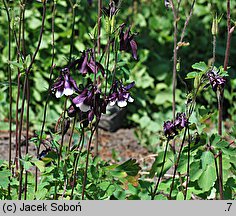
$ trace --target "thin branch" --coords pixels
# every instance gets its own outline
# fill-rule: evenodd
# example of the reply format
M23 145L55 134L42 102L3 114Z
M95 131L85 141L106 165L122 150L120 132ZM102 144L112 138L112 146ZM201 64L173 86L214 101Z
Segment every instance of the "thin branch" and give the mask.
M234 25L231 29L231 22L230 5L230 0L227 0L227 33L228 31L227 36L227 40L225 54L224 65L224 69L226 72L228 65L229 57L230 53L231 39L233 33L235 29L235 27Z
M163 160L161 170L159 174L158 179L154 188L153 195L152 193L151 199L154 200L154 199L157 194L158 187L162 176L163 174L164 167L166 159L167 151L169 143L169 139L167 139L166 146L164 152Z
M196 0L193 0L189 14L185 21L184 27L183 27L180 40L178 43L177 49L179 49L181 45L183 42L184 37L185 35L186 29L189 23L190 19L192 16L194 7Z
M180 148L177 159L175 163L173 176L172 181L172 182L170 189L169 198L171 201L172 190L173 192L174 186L175 176L176 174L180 159L181 154L185 140L187 129L186 127L184 133L184 134Z
M12 142L12 74L10 66L11 56L11 28L10 23L11 25L11 20L9 11L8 6L5 1L6 0L3 0L4 6L7 14L8 24L8 63L9 61L7 69L8 74L9 88L9 149L8 162L9 170L11 170L11 166L12 162L11 160ZM10 195L11 187L9 183L8 188L8 195Z

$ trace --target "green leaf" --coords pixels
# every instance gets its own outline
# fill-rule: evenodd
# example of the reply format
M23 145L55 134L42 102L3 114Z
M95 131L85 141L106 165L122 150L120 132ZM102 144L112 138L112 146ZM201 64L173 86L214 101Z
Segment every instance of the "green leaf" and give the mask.
M201 162L203 170L204 170L208 167L207 166L211 165L214 166L214 156L210 151L206 151L205 153L204 151L201 157Z
M44 172L45 168L45 163L43 161L39 160L35 160L34 163L36 167L41 171L39 172Z
M198 180L201 175L203 171L200 166L200 160L198 160L194 161L192 164L191 162L190 169L190 181L193 181L191 182Z
M141 168L137 162L136 163L136 159L130 159L120 165L116 167L116 169L114 170L120 171L124 171L126 173L131 176L136 176L141 169Z
M2 170L4 171L0 171L0 187L4 188L5 190L8 186L9 182L9 178L8 178L11 174L9 170Z
M192 68L198 70L203 71L201 72L206 72L208 70L208 66L204 63L206 62L198 62L200 63L196 63L192 65Z
M205 192L210 190L213 186L217 178L216 173L215 167L213 166L208 166L203 172L198 181L198 184L201 189Z
M97 166L91 165L90 169L92 176L94 179L98 179L99 177L99 173L97 168L95 167Z
M188 73L186 78L184 79L192 79L196 77L197 75L198 77L198 72L191 72L189 73Z
M44 200L46 197L46 195L48 192L46 188L44 188L40 190L37 190L36 195L35 193L36 200L42 200L40 199Z
M162 152L160 152L156 158L154 163L153 164L149 174L150 178L152 178L156 175L154 174L158 175L160 174L163 162L164 152L163 150ZM174 156L172 152L168 151L166 155L166 160L164 166L163 172L162 175L163 175L170 169L173 164L174 158Z

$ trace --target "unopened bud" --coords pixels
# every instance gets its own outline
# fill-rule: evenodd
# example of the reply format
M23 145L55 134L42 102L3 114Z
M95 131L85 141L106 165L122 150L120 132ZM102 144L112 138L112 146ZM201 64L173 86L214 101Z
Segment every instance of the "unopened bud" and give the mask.
M215 36L218 34L218 20L217 15L213 18L212 27L212 35Z

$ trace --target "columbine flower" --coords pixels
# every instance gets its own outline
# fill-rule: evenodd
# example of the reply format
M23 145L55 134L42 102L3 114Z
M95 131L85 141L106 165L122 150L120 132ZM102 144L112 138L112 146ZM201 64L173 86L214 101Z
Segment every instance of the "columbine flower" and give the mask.
M69 96L73 94L75 92L73 91L78 91L78 89L77 85L75 81L70 75L69 69L67 68L65 68L61 70L61 74L57 79L55 83L53 84L52 89L54 92L55 90L55 96L58 98L62 97L64 95Z
M120 50L126 51L130 51L130 50L132 51L132 55L135 60L139 59L137 57L137 44L134 39L134 35L136 34L131 34L130 36L130 32L131 26L129 26L129 27L125 32L124 34L123 30L125 26L125 24L122 24L120 27L120 36L119 34L120 40Z
M177 113L176 118L174 122L175 127L180 130L181 130L187 126L188 122L187 118L185 114L186 113Z
M87 51L83 51L81 58L74 61L70 66L72 69L72 67L76 67L84 76L88 73L97 73L99 69L104 77L105 73L105 71L103 67L99 62L95 62L93 55L91 50L85 50Z
M164 134L166 137L171 139L175 137L176 134L177 136L178 132L176 130L175 126L172 121L168 121L164 122L163 128L164 130Z
M224 89L225 83L226 83L226 79L218 74L216 71L212 70L211 71L207 73L207 75L208 77L213 90L214 91L216 92L218 88L220 89Z
M90 85L88 87L84 88L84 89L81 94L76 97L73 99L72 100L72 104L69 108L68 111L68 115L71 114L71 116L75 116L74 112L79 111L80 115L83 114L84 117L82 118L87 120L91 123L94 118L95 115L98 119L99 117L100 119L101 113L106 113L106 109L107 103L104 99L104 98L99 97L101 96L101 93L96 86ZM80 110L75 110L78 108Z
M127 101L129 102L133 102L134 100L130 95L130 93L128 91L134 86L135 82L133 82L126 86L122 86L124 85L120 82L116 81L113 85L112 89L112 93L110 95L108 99L109 101L109 105L112 106L114 106L116 102L118 106L121 107L121 108L126 106L127 105Z
M87 88L85 88L80 95L76 96L72 101L75 105L77 107L83 112L87 112L87 111L91 110L91 108L93 101L93 91L91 91Z
M172 139L177 135L178 135L179 131L180 131L187 126L189 122L188 121L187 117L186 117L185 113L177 113L176 118L174 122L172 121L168 121L164 122L163 128L164 132L164 134L167 138Z

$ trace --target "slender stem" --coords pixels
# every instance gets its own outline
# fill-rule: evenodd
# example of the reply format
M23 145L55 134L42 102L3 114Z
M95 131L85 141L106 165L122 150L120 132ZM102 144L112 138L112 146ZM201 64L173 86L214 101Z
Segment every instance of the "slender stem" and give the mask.
M19 139L19 135L18 137L19 131L19 103L21 87L20 79L21 75L20 69L18 68L17 90L16 108L16 146L15 157L16 173L18 172L19 166L18 168L19 158L19 144L20 146ZM17 47L17 63L19 63L21 57L22 62L24 62L24 59L21 54L21 41L22 23L22 19L24 8L24 4L21 4L21 1L20 3L20 18L18 36L18 41L17 38L16 33L13 28L13 31Z
M222 116L223 112L222 114L223 106L223 91L222 91L218 89L217 91L218 107L218 133L221 137L222 135L222 120L223 122ZM223 164L222 157L222 153L220 150L219 155L219 179L218 177L219 183L220 199L223 200L223 170L222 168Z
M76 112L76 116L75 116L73 121L72 130L70 135L68 147L67 152L67 154L69 154L72 141L72 139L74 132L75 126L77 119L77 114Z
M167 151L169 143L170 140L168 138L167 140L164 153L162 165L161 170L159 174L158 179L154 188L153 195L152 193L151 199L154 200L156 195L157 195L157 192L160 181L163 174L164 167L166 159Z
M8 74L9 88L9 149L8 162L9 170L11 170L11 166L12 162L11 160L12 142L12 74L10 66L10 64L9 64L8 65L7 70ZM11 21L10 14L8 9L8 5L6 4L5 0L3 0L4 6L7 14L8 24L8 60L9 62L10 63L11 59L11 25L10 27ZM10 196L11 187L9 183L8 188L8 195Z
M222 114L223 110L223 91L222 91L218 89L217 92L218 109L218 133L221 137L222 135L222 123L223 119L222 116L223 112Z
M87 178L88 165L89 161L90 149L92 141L93 135L96 130L97 125L98 127L99 120L100 119L98 119L95 125L93 130L91 132L90 139L89 137L89 142L87 147L87 151L86 162L85 171L83 180L82 191L82 200L84 200L85 191Z
M185 21L184 27L183 27L180 40L178 43L177 48L178 49L180 48L181 44L183 41L187 27L189 23L190 19L192 16L194 7L196 0L193 0L189 14ZM178 8L179 8L181 1L179 1L178 4ZM179 10L180 9L176 10L179 11Z
M65 128L65 120L66 110L68 98L67 96L65 99L63 112L63 116L61 130L62 135L60 147L59 151L58 162L58 167L60 167L60 160L62 156L62 150L64 142L64 138L65 134L64 130Z
M56 3L57 2L53 1L52 18L51 28L52 36L52 57L50 73L49 80L48 93L44 108L43 118L42 125L40 133L39 142L37 149L37 156L39 155L40 147L42 142L42 138L46 121L47 112L47 108L49 101L50 96L50 92L52 81L52 77L54 68L55 50L55 19L56 7ZM38 173L38 169L36 166L35 179L35 191L37 191L37 187Z
M227 0L227 33L228 31L227 36L226 48L225 53L224 65L224 69L226 72L228 65L229 57L230 53L231 39L231 38L234 28L233 28L231 32L231 17L230 6L231 8L230 4L230 0Z
M18 152L19 160L23 159L22 158L21 149L21 138L23 123L23 118L24 110L25 100L26 86L28 74L26 74L24 81L23 92L21 108L20 117L19 134L18 148ZM22 182L23 168L22 163L23 162L19 161L19 167L20 173L19 180L18 195L18 199L21 200L22 188Z
M223 192L223 162L222 155L222 151L220 151L219 154L219 184L220 198L222 200L224 199Z
M102 10L102 0L98 0L98 17L97 24L98 28L97 41L97 46L98 54L100 54L101 46L101 37L100 39L101 35L101 26Z
M220 179L219 174L217 161L217 157L218 157L210 147L210 150L214 156L214 160L215 164L216 174L219 186L219 191L220 189L221 182Z
M19 140L18 147L19 155L19 159L21 159L21 136L23 124L23 119L24 109L25 99L27 87L26 82L27 84L28 76L29 74L34 62L40 47L42 39L44 28L45 19L46 15L46 0L43 4L43 10L42 23L39 37L38 44L34 53L31 61L27 69L26 68L26 73L24 81L23 92L21 110L20 116L19 135ZM21 162L20 165L20 173L19 182L18 193L18 197L19 201L21 199L22 189L22 180L23 168Z
M29 115L30 95L30 91L29 78L27 75L27 85L26 83L27 89L27 100L26 117L26 154L28 154L29 142L28 143L29 137ZM28 176L28 171L26 171L25 175L25 179L24 196L25 201L27 198L27 192Z
M97 11L98 15L97 24L98 28L97 41L97 51L98 55L100 54L101 50L101 26L102 10L102 0L98 0L98 13ZM95 136L95 150L94 148L95 152L94 151L96 157L98 155L99 137L99 130L97 126Z
M72 12L72 31L70 41L70 49L69 60L69 64L71 63L73 50L74 46L74 37L75 21L75 5L72 4L74 3L70 0L69 0L70 6L71 4Z
M79 143L78 145L79 151L78 155L77 153L74 160L73 167L74 167L72 175L73 179L72 189L71 191L70 200L74 199L73 198L73 195L76 182L77 169L80 156L83 148L84 142L84 129L82 126L82 130Z
M176 85L177 79L176 81L177 71L177 64L178 52L177 47L178 29L178 11L177 11L173 2L173 0L170 0L170 2L173 14L174 20L174 40L173 57L173 69L172 86L172 109L173 121L175 120L176 108ZM175 140L173 140L172 147L174 153L175 151Z
M187 174L186 183L186 187L184 195L184 200L186 200L187 196L188 186L189 180L190 166L190 143L191 145L190 132L188 127L187 131L188 129L188 153L187 158L188 156L187 167Z
M214 68L214 66L216 58L216 35L213 35L213 55L212 68Z
M170 188L169 199L171 199L172 192L174 187L174 183L177 169L179 164L181 154L185 140L187 129L186 127L184 133L184 134L180 148L177 159L175 163L174 170L173 178L172 179L172 183Z
M38 44L35 51L29 66L26 72L29 73L32 67L36 57L40 48L41 43L43 34L45 21L46 15L46 1L44 1L43 5L43 9L42 22L40 32Z

